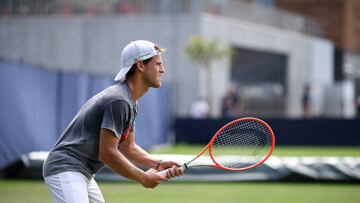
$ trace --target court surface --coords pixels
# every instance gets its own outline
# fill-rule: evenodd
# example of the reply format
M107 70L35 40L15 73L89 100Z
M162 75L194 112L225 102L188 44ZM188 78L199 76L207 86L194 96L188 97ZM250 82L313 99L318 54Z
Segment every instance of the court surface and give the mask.
M107 203L160 203L165 202L178 203L210 203L214 202L229 203L237 203L241 202L250 203L254 202L271 203L315 203L319 202L334 203L344 202L345 203L360 203L360 183L330 183L308 182L247 182L225 183L195 183L169 182L162 184L155 189L145 189L141 185L129 182L98 182ZM31 202L52 202L51 198L43 181L39 180L8 180L0 179L0 202L10 202L14 203ZM285 147L277 146L273 155L281 156L360 156L360 151L358 147ZM193 146L182 144L174 147L166 148L159 150L152 150L152 153L195 154L199 152L204 145L197 145Z
M100 182L99 185L105 197L106 202L111 203L118 203L122 202L127 203L185 203L213 203L217 202L226 203L236 203L243 202L250 203L254 202L271 203L315 203L319 202L334 203L344 202L349 203L356 203L360 202L360 184L332 183L280 183L276 182L272 183L180 183L165 183L154 189L146 189L138 184L118 182ZM20 180L0 180L0 202L10 202L14 203L31 202L51 202L50 196L45 185L42 181Z

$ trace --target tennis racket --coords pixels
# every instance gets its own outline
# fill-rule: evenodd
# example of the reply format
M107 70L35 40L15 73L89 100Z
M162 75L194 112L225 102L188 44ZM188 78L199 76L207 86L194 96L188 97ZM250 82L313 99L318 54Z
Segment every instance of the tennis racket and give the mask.
M249 117L237 119L228 123L218 130L203 150L193 159L181 166L183 170L193 167L206 166L210 166L226 170L235 171L242 171L254 168L265 162L269 158L273 151L275 146L275 136L270 126L265 122L257 118ZM210 158L206 158L206 161L201 160L203 154L208 151ZM168 169L158 173L161 175L166 176Z

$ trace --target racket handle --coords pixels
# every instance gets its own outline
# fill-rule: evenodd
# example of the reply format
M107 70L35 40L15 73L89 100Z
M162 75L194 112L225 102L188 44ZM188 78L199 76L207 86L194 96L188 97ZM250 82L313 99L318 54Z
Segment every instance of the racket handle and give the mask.
M166 177L167 172L172 169L170 168L165 170L164 170L157 173L157 174L161 176ZM184 172L187 167L186 164L183 164L181 167Z

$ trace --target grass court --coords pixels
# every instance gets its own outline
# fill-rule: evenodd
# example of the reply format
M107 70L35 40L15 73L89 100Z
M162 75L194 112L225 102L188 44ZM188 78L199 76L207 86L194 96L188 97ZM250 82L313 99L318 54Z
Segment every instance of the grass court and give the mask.
M225 183L189 183L173 182L169 181L160 185L155 189L145 189L141 185L129 182L98 182L107 203L117 203L121 202L128 203L202 203L237 203L241 202L250 203L256 202L269 203L316 203L320 202L333 203L360 203L360 183L327 183L305 182L301 183L277 182L247 182ZM22 203L27 202L41 203L52 202L50 195L43 181L39 180L10 180L0 179L0 202ZM274 156L360 156L360 151L358 147L285 147L277 146L274 152ZM190 145L182 144L174 147L168 147L150 151L154 153L187 154L196 154L202 149L203 145Z

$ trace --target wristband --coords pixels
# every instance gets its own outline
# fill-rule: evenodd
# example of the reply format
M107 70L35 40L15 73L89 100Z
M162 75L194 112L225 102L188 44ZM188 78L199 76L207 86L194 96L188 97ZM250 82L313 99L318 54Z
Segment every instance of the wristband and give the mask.
M155 169L158 170L158 169L160 165L162 160L159 160L156 165Z

